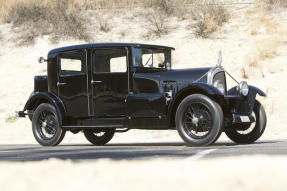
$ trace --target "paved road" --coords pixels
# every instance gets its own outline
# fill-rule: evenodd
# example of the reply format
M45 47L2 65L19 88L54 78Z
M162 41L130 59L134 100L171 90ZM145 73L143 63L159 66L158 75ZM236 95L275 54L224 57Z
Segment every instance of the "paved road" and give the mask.
M38 145L0 145L0 161L38 161L52 158L77 160L87 160L107 158L115 160L128 159L164 158L186 158L191 160L203 158L210 158L232 156L261 154L272 155L287 155L287 140L277 140L275 141L260 141L253 144L245 145L238 145L230 143L217 143L208 147L187 147L182 143L157 143L111 144L105 146L79 145L62 145L54 147L42 147Z

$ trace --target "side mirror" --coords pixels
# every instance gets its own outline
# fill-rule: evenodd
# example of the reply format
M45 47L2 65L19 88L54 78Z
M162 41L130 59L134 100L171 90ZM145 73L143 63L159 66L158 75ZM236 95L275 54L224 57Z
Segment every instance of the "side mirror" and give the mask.
M47 59L42 58L44 57L39 57L38 60L39 63L43 63L47 61Z

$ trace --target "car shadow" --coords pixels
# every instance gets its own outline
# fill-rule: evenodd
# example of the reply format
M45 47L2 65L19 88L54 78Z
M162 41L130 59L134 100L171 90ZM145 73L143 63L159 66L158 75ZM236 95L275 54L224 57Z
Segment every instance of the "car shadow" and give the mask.
M270 143L274 143L283 142L282 140L263 140L265 141L260 141L249 144L240 144L232 142L219 142L213 143L213 144L208 146L204 146L194 147L186 145L184 142L149 142L139 143L135 142L127 143L109 143L103 146L99 146L102 147L123 147L127 146L142 147L148 146L155 147L161 146L162 147L179 146L183 146L191 148L204 148L208 147L225 146L247 145L254 145ZM100 147L90 144L63 144L59 146L65 147L66 146L80 147L84 146L91 147Z
M0 145L0 161L40 161L54 158L64 160L80 161L101 159L122 160L130 160L139 159L141 160L154 158L184 158L192 156L202 151L209 149L214 149L224 151L225 155L219 153L215 156L226 156L226 154L233 155L235 150L234 149L244 148L248 147L254 150L258 149L257 145L262 145L283 142L283 140L273 141L267 141L261 141L251 144L245 145L241 145L230 142L219 142L207 147L187 147L184 142L164 142L160 143L156 142L138 143L111 143L104 146L94 146L90 144L77 144L73 145L69 144L65 144L54 147L42 147L38 145Z

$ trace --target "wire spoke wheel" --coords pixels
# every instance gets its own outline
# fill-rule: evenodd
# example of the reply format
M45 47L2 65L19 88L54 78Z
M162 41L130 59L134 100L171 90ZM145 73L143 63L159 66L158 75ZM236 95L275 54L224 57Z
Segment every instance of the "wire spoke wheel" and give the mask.
M236 143L245 144L253 143L254 142L260 138L264 132L266 127L267 119L265 111L263 107L260 102L256 100L254 105L253 112L252 114L256 121L250 124L234 124L230 125L225 128L225 133L230 139Z
M110 141L113 137L115 132L115 129L104 129L106 130L101 129L97 129L93 130L92 129L88 130L84 130L84 134L88 141L93 144L96 145L104 145Z
M52 112L48 111L42 111L39 116L37 126L39 133L42 139L48 140L52 139L55 135L58 127L56 119L56 117Z
M199 139L204 137L207 136L210 131L212 127L212 117L209 110L204 104L200 103L191 103L186 109L184 112L183 119L182 118L183 122L184 129L188 135L192 137L192 138Z
M186 142L188 146L198 146L209 145L213 143L218 139L221 134L223 125L223 113L220 105L208 97L204 95L200 94L193 94L188 96L182 100L177 109L175 119L176 127L178 132L182 139Z
M38 143L44 146L54 146L59 144L63 139L65 135L66 131L61 128L61 121L58 120L57 112L55 108L55 107L50 104L46 103L43 103L38 106L35 111L32 118L32 128L34 136Z
M245 130L236 130L237 132L238 133L242 135L246 135L252 132L254 129L256 125L256 116L253 110L252 114L255 119L255 122L251 123L247 125Z

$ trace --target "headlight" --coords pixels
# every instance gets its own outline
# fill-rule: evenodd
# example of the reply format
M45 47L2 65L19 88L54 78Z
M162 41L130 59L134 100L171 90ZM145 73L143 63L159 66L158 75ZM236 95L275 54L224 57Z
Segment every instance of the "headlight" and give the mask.
M238 92L242 95L245 96L247 96L249 91L249 89L248 85L246 81L243 81L239 83L237 87Z
M225 93L225 89L223 84L220 80L216 80L213 84L214 88L215 86L223 95Z

